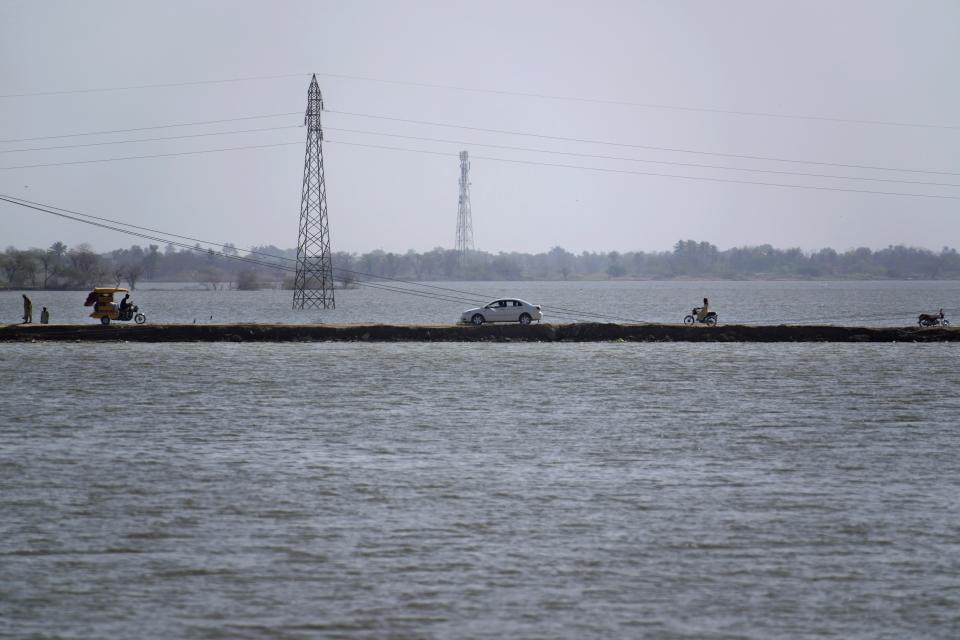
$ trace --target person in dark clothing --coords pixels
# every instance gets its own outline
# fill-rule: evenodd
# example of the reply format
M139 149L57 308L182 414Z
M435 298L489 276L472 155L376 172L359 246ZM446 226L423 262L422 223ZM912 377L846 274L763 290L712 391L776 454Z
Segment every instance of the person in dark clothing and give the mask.
M130 296L128 292L121 301L119 307L120 312L123 313L129 309L131 305L129 301Z
M25 324L32 323L32 302L29 297L22 293L23 301L23 320Z
M709 303L707 298L703 298L703 305L700 310L697 316L697 322L704 322L709 312Z

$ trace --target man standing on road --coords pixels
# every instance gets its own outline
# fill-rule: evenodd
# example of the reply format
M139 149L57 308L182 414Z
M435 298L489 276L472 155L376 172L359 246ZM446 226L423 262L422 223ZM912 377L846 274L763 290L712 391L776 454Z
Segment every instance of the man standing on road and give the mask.
M32 303L30 299L23 293L23 318L24 324L32 323Z

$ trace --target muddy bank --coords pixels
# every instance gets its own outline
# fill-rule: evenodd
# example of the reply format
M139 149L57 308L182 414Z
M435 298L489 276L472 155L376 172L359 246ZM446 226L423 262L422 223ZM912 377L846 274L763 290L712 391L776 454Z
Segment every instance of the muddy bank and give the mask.
M395 325L377 324L329 325L245 324L153 324L137 325L115 324L106 327L99 325L0 325L0 342L47 341L109 342L114 341L166 342L292 342L331 341L408 342L502 341L575 342L603 341L686 342L913 342L960 341L960 328L870 327L776 325L760 326L730 325L712 327L665 324L628 324L579 323L575 324L505 325Z

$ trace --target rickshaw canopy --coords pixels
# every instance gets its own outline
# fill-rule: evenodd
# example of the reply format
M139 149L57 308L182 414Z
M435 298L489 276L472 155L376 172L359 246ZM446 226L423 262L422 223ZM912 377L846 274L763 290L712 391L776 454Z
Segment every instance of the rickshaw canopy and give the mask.
M113 296L115 293L128 292L129 289L117 287L95 287L88 295L84 303L84 306L93 306L98 303L103 304L112 304L113 300Z

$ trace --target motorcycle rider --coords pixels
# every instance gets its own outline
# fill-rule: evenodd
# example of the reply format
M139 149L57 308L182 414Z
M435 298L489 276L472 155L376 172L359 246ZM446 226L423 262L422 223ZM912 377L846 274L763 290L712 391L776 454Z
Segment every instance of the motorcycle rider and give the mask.
M703 300L703 306L700 308L696 318L697 322L704 322L709 312L709 303L706 297Z

